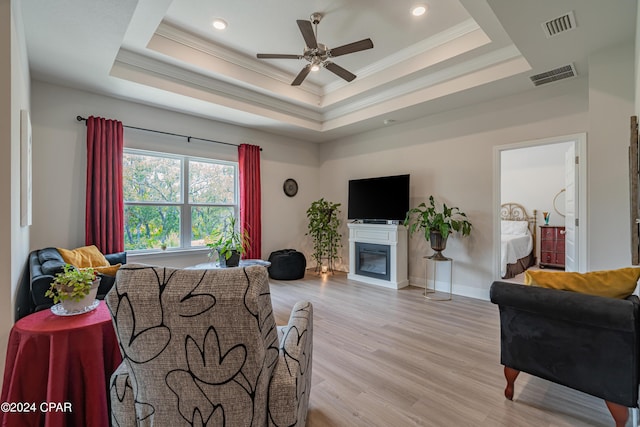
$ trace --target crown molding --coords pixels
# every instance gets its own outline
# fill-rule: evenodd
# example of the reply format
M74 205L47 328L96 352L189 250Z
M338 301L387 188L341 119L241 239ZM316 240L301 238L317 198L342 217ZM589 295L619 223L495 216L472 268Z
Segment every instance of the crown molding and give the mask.
M405 48L381 60L358 69L356 73L361 79L376 74L412 58L423 54L440 46L444 45L473 32L481 29L475 20L470 18L433 36ZM325 86L323 91L327 94L340 89L349 84L348 82L340 81L335 81Z
M393 101L430 88L465 75L470 75L491 66L522 56L516 47L511 45L432 72L426 70L436 63L424 59L434 56L440 64L452 55L456 56L490 41L475 20L467 19L457 25L394 53L380 61L368 65L359 70L360 84L352 85L353 93L329 105L313 105L302 99L295 99L285 94L275 92L273 88L283 84L288 87L291 76L272 66L252 59L246 55L209 41L163 21L155 32L147 47L147 54L121 48L116 58L117 66L133 69L138 82L144 84L146 74L148 85L158 87L164 79L175 93L185 95L192 89L203 91L203 97L213 96L221 98L220 104L232 109L260 111L264 117L280 116L280 120L292 123L302 120L319 126L346 116L381 109L393 105ZM224 62L238 68L236 72L256 73L256 82L244 81L226 73L218 73L213 66L207 70L208 61L210 57L213 64ZM338 81L322 87L310 83L295 89L307 92L306 97L317 97L346 87L349 83ZM398 84L383 75L397 74L399 64L409 64L411 76L404 83ZM171 60L180 61L191 57L191 69L186 69ZM443 56L437 51L453 49L453 54ZM413 104L422 102L420 96L414 96ZM376 76L367 83L362 78ZM166 55L171 61L163 60L160 55ZM268 79L257 83L263 76Z
M255 60L245 55L210 41L181 29L163 20L154 34L182 45L199 51L211 56L288 85L291 80L291 75L260 61ZM374 75L403 62L460 38L481 29L475 20L470 18L433 36L405 48L383 59L354 71L361 78ZM346 87L350 83L341 80L325 85L324 87L308 82L297 88L317 96L321 96Z
M140 73L163 78L187 87L195 87L208 93L234 101L244 103L288 117L312 121L319 125L328 121L387 103L391 101L465 75L470 75L494 65L523 57L514 44L446 68L398 85L388 84L386 88L375 94L349 102L342 103L334 108L310 109L222 81L187 70L135 52L121 49L116 58L117 65L135 68Z
M328 109L324 114L324 121L332 120L344 115L375 106L406 95L459 77L467 74L471 74L491 66L518 58L523 58L519 50L513 44L490 52L463 62L423 76L402 84L390 85L385 89L380 91L373 95L358 100L336 108Z
M121 66L131 67L145 74L152 74L156 77L160 76L191 87L197 87L215 95L272 110L279 113L321 123L323 116L318 108L312 109L296 104L280 100L271 96L262 94L252 90L236 86L229 83L193 72L129 50L121 49L115 59L115 63Z
M183 30L164 21L163 20L156 30L155 35L168 39L174 42L199 51L216 58L270 78L282 83L289 85L292 79L292 76L267 63L255 60L248 56L202 38L198 36ZM299 89L310 93L316 96L321 96L324 92L323 88L315 84L308 81L297 89Z

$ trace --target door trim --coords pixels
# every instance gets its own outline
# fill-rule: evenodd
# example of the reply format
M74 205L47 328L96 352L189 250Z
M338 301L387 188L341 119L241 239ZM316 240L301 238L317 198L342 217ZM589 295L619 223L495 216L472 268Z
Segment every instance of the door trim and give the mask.
M578 213L579 224L577 228L578 240L576 271L581 272L588 271L588 256L587 233L588 226L587 205L587 133L578 133L507 144L494 147L493 206L493 228L494 276L495 280L501 280L500 271L500 232L501 228L500 221L501 187L501 151L560 143L574 142L576 154L580 159L577 168L578 177L577 181Z

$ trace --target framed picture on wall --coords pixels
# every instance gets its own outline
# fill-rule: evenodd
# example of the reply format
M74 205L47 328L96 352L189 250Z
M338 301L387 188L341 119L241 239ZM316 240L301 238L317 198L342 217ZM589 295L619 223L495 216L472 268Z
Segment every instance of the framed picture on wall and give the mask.
M32 131L29 113L27 110L21 110L21 140L20 163L20 177L21 189L20 193L21 211L21 226L30 226L32 223Z

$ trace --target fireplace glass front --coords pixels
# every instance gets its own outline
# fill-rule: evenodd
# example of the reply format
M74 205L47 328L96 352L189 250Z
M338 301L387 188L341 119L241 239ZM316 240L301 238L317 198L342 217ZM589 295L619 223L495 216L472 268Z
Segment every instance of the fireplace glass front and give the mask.
M390 280L390 246L386 245L367 243L355 242L356 258L356 274L384 280Z

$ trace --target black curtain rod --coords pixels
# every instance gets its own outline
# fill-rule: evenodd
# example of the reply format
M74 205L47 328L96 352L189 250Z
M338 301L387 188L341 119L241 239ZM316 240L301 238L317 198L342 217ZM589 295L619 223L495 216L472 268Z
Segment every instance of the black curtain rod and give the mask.
M123 127L126 128L144 131L162 134L178 137L185 138L187 139L187 142L191 142L191 140L196 140L226 145L233 146L239 146L236 144L208 139L173 133L162 131L131 126L125 125L123 123ZM87 119L79 115L76 117L77 121L86 121ZM262 151L262 148L259 150Z

